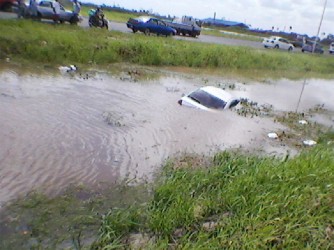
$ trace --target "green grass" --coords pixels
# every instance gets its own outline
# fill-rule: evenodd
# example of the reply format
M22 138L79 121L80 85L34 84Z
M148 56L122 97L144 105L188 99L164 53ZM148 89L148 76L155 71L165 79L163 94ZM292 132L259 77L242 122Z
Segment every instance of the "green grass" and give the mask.
M174 160L167 164L161 182L154 191L154 196L145 210L139 209L112 210L104 217L99 239L95 244L95 249L111 249L115 246L122 246L127 249L127 238L130 232L135 233L141 232L145 235L150 235L151 240L145 242L143 249L167 249L167 246L177 249L317 249L330 249L334 247L334 192L334 165L333 148L320 147L315 149L306 151L296 158L283 160L267 157L247 156L237 153L223 152L216 155L211 166L184 168L177 168ZM207 222L211 222L211 227L207 226Z
M68 25L52 25L29 21L8 21L0 20L0 59L9 58L20 61L55 64L74 63L82 66L87 65L106 65L116 63L128 63L152 66L185 67L204 70L209 69L214 69L219 73L233 72L243 74L243 71L256 77L262 77L266 78L271 75L282 77L303 77L307 71L310 76L329 78L333 76L334 58L314 55L309 55L268 50L258 50L250 48L181 41L169 38L152 36L148 37L141 34L126 34L119 32L114 32L98 29L83 29L79 27Z
M264 38L256 35L243 32L232 31L223 29L213 28L209 28L211 29L202 29L201 34L209 35L213 36L229 38L234 39L245 40L249 41L262 42L263 39Z

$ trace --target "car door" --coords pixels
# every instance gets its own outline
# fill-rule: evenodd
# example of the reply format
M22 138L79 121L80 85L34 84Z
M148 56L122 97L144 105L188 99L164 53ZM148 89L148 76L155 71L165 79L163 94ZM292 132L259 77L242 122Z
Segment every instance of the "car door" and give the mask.
M38 12L41 14L42 18L51 19L53 18L54 14L54 12L52 6L52 2L50 1L41 1L38 6Z
M150 32L154 33L158 33L158 20L154 18L151 18L148 22L148 27L150 31Z
M168 30L166 29L168 29L166 24L162 21L158 20L158 30L159 34L167 35L168 34Z
M283 49L289 49L289 46L288 41L282 38L279 39L280 43L280 48Z
M64 21L68 21L70 20L72 16L72 12L70 12L66 11L64 7L61 5L60 6L60 20Z

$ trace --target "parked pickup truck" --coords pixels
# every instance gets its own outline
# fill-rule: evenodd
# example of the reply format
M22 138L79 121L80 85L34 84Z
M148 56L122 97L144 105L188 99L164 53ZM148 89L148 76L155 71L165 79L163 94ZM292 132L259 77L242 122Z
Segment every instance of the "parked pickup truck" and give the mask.
M175 29L177 33L175 34L180 35L188 35L194 37L199 36L201 32L201 23L193 18L188 16L184 16L181 18L176 18L172 21L165 21L167 25Z

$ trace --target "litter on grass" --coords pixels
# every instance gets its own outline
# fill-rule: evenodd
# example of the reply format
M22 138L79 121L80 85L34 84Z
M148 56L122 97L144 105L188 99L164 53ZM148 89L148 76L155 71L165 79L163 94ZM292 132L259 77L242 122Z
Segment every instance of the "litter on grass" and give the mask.
M299 124L304 125L305 125L309 123L305 120L299 120Z
M61 66L57 69L59 69L61 73L65 73L74 72L77 70L77 66L75 65L72 65L68 66Z
M313 146L317 144L317 142L312 140L304 140L303 143L304 145L309 146Z

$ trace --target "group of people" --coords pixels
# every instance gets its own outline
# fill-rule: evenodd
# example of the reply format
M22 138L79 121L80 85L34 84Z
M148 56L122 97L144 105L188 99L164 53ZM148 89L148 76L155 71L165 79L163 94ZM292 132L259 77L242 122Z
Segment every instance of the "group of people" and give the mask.
M37 18L38 16L38 11L37 6L38 4L36 0L30 0L28 9L27 10L25 5L24 0L17 0L18 4L18 18L24 17L28 15L29 16L33 18ZM54 14L54 20L55 22L59 22L59 18L61 10L61 4L60 6L59 0L56 0L52 2L52 6ZM73 0L73 7L72 11L74 15L79 16L79 14L81 10L81 4L77 1L79 0ZM28 11L28 13L25 12Z

